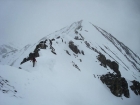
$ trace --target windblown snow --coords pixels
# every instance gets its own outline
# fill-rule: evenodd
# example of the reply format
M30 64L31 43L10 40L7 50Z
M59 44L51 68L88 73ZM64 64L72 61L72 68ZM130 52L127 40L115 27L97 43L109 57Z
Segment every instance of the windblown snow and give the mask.
M46 36L37 42L33 44L28 44L23 48L14 52L11 51L0 54L0 105L139 105L140 101L140 95L135 95L135 93L131 90L129 86L132 85L131 81L135 80L140 82L140 58L124 46L125 51L121 46L119 41L111 37L109 33L106 32L100 28L90 23L84 21L74 22L73 24ZM113 70L108 67L106 68L100 65L100 63L96 57L100 54L93 50L93 48L102 53L106 56L106 58L117 62L119 66L119 71L121 72L121 76L125 78L128 84L128 88L130 93L130 98L127 98L122 95L121 97L117 97L112 94L107 86L100 81L100 76L109 72L113 74ZM35 62L35 68L30 60L20 65L23 59L29 56L29 53L33 52L37 45L42 41L47 40L46 45L49 46L45 49L40 49L39 53L39 57L36 57L37 62ZM73 52L69 47L69 42L71 41L79 48L79 53ZM52 42L52 46L55 50L56 54L52 53L52 49L50 47L49 39L56 39ZM127 54L125 50L128 50Z

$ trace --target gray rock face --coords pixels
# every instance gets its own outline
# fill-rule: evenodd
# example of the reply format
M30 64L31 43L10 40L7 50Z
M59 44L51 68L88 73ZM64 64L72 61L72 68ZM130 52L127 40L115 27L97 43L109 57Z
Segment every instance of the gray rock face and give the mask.
M77 54L81 52L80 51L76 45L74 45L74 42L70 41L69 43L69 47L73 52Z
M124 79L126 78L120 77L119 76L114 74L108 73L109 74L102 75L100 78L101 81L106 84L109 89L110 89L111 93L118 97L120 97L124 94L125 97L129 98L130 97L128 87L127 81Z
M134 84L130 86L131 90L137 95L140 95L140 83L137 81L133 80L132 83Z
M119 70L119 65L114 61L110 61L112 60L106 59L106 58L103 54L99 54L97 58L101 63L101 66L107 67L107 66L111 68L114 72L116 72L119 77L121 77L121 74Z

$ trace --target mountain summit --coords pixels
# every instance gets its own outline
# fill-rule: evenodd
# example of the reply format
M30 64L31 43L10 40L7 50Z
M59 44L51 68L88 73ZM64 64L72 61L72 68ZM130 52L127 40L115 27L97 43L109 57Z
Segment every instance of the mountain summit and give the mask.
M140 101L140 61L140 57L137 55L130 49L121 42L117 40L114 36L97 26L89 22L86 22L81 20L72 24L44 37L37 42L33 44L28 44L23 48L14 52L5 52L1 51L0 60L1 60L0 65L0 104L3 105L15 104L18 105L81 105L101 105L105 104L110 105L139 105ZM30 61L34 56L37 61L34 68Z

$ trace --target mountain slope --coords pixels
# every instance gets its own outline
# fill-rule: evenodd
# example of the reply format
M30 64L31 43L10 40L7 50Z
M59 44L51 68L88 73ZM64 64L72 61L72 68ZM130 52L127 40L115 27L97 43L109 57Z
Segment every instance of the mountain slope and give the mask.
M55 105L72 105L70 104L77 105L94 105L92 104L99 105L105 104L112 105L126 105L124 104L130 105L134 104L137 105L140 103L139 98L130 88L132 84L132 80L140 81L140 75L139 71L140 65L139 66L140 60L138 56L126 46L115 38L110 34L98 27L92 24L83 21L79 21L74 23L43 38L36 43L30 46L24 53L19 55L18 57L12 65L10 65L14 67L3 65L0 66L1 81L3 81L1 87L0 95L1 99L0 104L4 104L7 105L11 104L30 105L42 105L46 104ZM119 69L121 76L125 78L128 84L129 94L130 92L130 97L126 98L122 93L122 97L117 97L111 93L109 89L106 85L101 83L100 77L105 74L109 72L111 73L115 72L108 65L104 65L98 58L99 55L104 55L107 60L114 61L119 65ZM23 59L29 57L30 53L33 53L36 48L40 49L39 53L39 57L36 58L37 60L35 67L33 69L32 64L29 60L20 65ZM47 39L46 43L45 43L48 47L45 49L39 48L37 47L41 41L45 41ZM52 46L50 49L50 44L49 39L55 39L52 42Z

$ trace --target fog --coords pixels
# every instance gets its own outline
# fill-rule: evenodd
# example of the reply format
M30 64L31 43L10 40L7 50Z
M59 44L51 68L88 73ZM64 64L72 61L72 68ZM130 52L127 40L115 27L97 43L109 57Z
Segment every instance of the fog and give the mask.
M140 0L23 0L1 0L0 3L0 44L6 43L9 42L20 43L23 45L27 44L33 41L37 41L43 37L53 32L71 24L76 21L83 20L93 23L93 24L98 26L110 33L114 36L120 41L122 42L135 52L140 55L140 34L139 36L140 30Z

